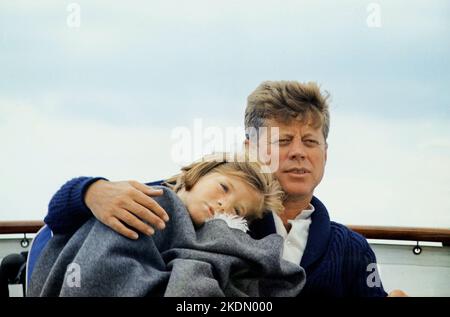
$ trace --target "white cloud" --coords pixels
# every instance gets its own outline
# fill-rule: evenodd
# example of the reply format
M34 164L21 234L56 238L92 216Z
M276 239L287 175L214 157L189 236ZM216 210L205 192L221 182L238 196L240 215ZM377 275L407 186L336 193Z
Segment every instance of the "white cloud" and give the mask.
M2 149L0 160L0 173L1 181L0 200L3 204L0 208L1 219L40 219L46 214L48 202L53 194L68 179L79 176L102 176L115 180L135 179L142 182L156 180L178 172L178 166L170 160L170 132L163 129L145 128L122 127L118 128L107 124L84 120L61 120L47 115L34 105L20 102L0 100L0 145Z
M390 122L372 119L368 117L347 117L337 116L333 119L327 170L323 181L315 193L326 202L333 219L346 224L399 226L450 227L450 141L450 131L446 122L402 121L397 120Z

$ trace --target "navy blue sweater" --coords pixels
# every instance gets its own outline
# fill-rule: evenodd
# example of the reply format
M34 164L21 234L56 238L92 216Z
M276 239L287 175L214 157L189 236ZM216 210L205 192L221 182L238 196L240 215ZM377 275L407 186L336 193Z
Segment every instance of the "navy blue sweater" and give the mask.
M315 211L312 215L312 222L310 226L308 239L303 257L300 264L306 271L306 284L300 296L331 296L335 297L354 296L387 296L381 283L373 283L377 277L372 264L376 262L376 258L365 238L340 224L330 221L327 208L315 196L310 203L315 207ZM84 195L89 185L102 178L80 177L69 181L55 194L50 202L48 213L44 221L54 233L68 233L76 231L84 222L93 215L84 202ZM264 218L253 222L250 228L250 234L257 239L276 232L273 215L269 212ZM159 184L159 182L147 183L147 185Z

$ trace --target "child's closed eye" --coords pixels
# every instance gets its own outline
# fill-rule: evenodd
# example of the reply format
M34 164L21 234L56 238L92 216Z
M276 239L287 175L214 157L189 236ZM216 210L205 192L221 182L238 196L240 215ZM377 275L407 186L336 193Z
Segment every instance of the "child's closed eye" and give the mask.
M228 186L222 183L220 183L221 186L225 193L227 193L229 190Z

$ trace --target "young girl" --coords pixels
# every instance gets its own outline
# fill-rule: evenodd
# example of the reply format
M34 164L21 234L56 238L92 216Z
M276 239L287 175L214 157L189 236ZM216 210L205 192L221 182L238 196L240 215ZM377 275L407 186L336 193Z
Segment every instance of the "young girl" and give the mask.
M229 225L235 224L238 228L246 230L246 222L262 217L264 213L269 210L279 213L283 210L282 199L283 193L278 182L274 178L272 174L262 172L262 165L257 162L250 162L246 157L224 153L219 153L206 156L199 161L182 168L182 173L174 176L165 181L164 185L172 189L184 203L194 224L199 227L207 220L218 217L227 221ZM232 217L224 217L225 214Z
M252 239L246 232L245 222L261 217L266 210L282 211L282 193L278 184L271 174L261 173L261 164L227 155L214 155L182 169L182 173L169 179L160 187L164 194L155 198L159 205L166 210L170 218L164 230L157 230L153 236L141 235L138 240L131 240L116 233L92 217L73 234L55 234L49 242L37 261L28 291L28 296L238 296L296 296L303 287L305 280L304 270L300 266L283 260L281 254L283 243L281 236L274 234L259 240ZM79 270L79 275L75 274L74 269Z

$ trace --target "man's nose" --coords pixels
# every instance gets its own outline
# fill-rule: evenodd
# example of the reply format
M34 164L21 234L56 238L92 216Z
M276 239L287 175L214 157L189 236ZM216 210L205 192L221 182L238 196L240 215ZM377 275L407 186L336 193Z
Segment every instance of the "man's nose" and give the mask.
M306 148L302 141L293 141L290 146L288 155L290 159L294 160L296 159L300 159L302 160L306 158Z

